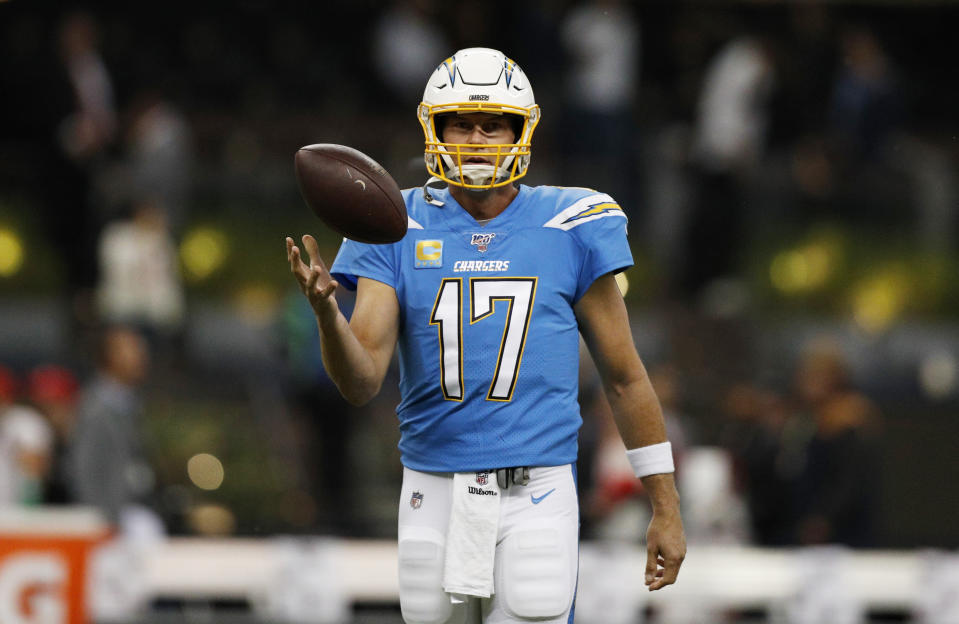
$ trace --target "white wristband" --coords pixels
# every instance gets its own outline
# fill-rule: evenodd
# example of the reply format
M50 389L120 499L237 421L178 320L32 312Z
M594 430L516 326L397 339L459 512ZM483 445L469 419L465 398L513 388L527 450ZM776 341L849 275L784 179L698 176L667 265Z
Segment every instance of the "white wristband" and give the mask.
M637 478L655 474L674 473L674 465L670 442L666 442L630 449L625 452Z

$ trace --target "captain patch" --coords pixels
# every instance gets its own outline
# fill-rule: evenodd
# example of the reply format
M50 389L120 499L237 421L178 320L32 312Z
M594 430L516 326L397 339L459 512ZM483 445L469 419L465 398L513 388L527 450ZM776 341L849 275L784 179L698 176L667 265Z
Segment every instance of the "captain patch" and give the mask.
M417 240L415 246L415 268L438 268L442 267L442 254L443 240Z

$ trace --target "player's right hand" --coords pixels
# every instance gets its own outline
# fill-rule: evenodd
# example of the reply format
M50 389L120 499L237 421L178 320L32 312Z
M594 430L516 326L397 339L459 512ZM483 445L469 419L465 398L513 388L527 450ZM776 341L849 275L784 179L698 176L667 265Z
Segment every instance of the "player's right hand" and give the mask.
M287 257L290 264L291 271L296 279L302 291L309 301L315 313L320 317L335 313L337 309L334 294L338 284L331 276L320 255L318 245L313 237L308 234L302 237L302 243L308 255L307 259L309 263L304 263L300 251L290 236L286 238Z

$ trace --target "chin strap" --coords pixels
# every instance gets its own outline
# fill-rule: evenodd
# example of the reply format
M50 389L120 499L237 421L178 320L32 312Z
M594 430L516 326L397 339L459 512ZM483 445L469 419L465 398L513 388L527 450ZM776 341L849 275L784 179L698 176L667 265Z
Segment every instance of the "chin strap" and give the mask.
M430 193L430 189L442 190L448 186L444 181L432 175L422 187L424 200L432 205L441 207L445 205L445 202L438 200Z

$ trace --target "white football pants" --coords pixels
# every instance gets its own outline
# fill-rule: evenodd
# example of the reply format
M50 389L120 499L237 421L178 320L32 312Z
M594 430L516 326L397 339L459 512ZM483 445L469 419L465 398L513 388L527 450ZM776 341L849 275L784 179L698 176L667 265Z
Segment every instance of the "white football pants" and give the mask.
M531 468L528 486L513 484L501 491L500 514L494 568L494 594L489 598L470 598L467 602L454 605L442 587L446 537L452 498L452 475L448 473L425 473L405 468L399 506L398 536L400 601L404 620L407 624L500 624L535 621L545 624L571 623L578 569L578 503L572 465ZM495 483L496 474L492 471L488 477Z

